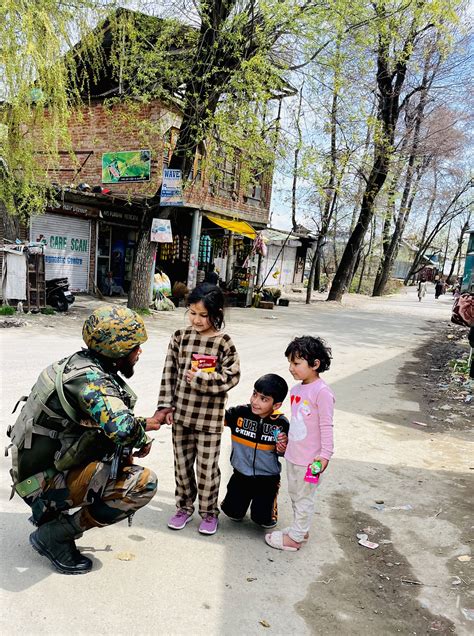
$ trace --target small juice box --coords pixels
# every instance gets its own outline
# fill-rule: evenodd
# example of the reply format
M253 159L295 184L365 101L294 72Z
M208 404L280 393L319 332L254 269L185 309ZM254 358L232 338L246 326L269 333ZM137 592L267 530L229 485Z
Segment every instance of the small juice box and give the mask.
M304 478L305 482L317 484L319 482L319 478L320 478L319 474L313 474L312 468L312 464L309 464Z

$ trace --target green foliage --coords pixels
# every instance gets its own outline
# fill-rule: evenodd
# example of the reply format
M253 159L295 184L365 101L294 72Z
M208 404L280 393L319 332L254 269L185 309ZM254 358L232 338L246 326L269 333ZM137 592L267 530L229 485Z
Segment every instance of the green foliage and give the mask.
M80 95L85 86L85 79L76 73L76 59L88 60L97 69L99 65L97 38L91 31L92 22L105 15L101 3L90 0L76 0L66 3L55 0L2 0L0 7L1 40L0 51L0 198L9 212L21 216L41 212L50 193L51 171L58 166L58 151L72 151L67 126L72 111L80 102ZM76 40L84 37L80 47L75 45ZM74 54L65 55L68 50L74 50ZM113 8L113 3L107 3L109 8Z
M469 361L467 356L464 358L453 359L448 362L449 366L452 370L454 374L458 374L467 378L469 374Z
M5 315L7 316L15 314L16 311L14 307L7 305L3 305L1 306L0 307L0 315Z

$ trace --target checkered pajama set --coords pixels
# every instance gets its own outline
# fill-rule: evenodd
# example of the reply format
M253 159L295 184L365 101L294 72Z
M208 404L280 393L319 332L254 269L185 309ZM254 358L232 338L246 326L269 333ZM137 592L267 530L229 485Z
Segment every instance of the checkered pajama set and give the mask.
M226 334L219 333L211 336L200 335L191 327L175 331L170 341L163 371L157 408L174 407L174 423L172 432L176 489L176 507L192 514L197 495L199 495L199 515L219 515L218 496L220 481L219 458L227 392L239 383L240 375L239 357L231 338ZM216 370L212 372L198 371L189 385L186 381L184 373L191 368L192 354L203 354L217 357ZM193 467L196 462L196 473Z

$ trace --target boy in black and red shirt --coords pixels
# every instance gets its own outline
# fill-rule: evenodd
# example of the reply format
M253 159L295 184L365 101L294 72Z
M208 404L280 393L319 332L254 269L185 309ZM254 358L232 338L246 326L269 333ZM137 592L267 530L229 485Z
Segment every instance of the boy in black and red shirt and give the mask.
M231 429L232 441L231 462L234 472L227 486L227 493L221 505L221 509L227 516L235 521L239 521L244 518L250 505L250 516L253 521L264 528L273 528L277 523L277 496L279 488L281 467L279 457L285 452L289 427L288 419L278 412L288 392L288 385L283 378L275 374L266 374L257 380L249 404L231 408L226 411L225 425Z

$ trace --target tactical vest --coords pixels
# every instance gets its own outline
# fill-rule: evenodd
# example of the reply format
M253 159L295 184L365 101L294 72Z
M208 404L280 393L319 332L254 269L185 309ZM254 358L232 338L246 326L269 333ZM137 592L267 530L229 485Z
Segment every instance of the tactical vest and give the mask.
M12 412L16 412L19 402L26 401L14 425L7 428L7 435L11 438L11 443L5 450L5 456L11 448L12 462L11 474L14 487L18 482L18 452L24 449L31 449L33 434L46 436L60 441L61 449L54 458L54 463L61 471L61 460L68 452L70 457L74 454L76 445L82 438L91 440L91 433L98 434L98 424L92 429L84 427L81 423L84 419L84 414L79 411L68 402L64 393L64 385L71 381L79 376L85 376L88 371L103 370L90 356L73 355L49 366L41 373L28 396L21 396ZM114 376L122 399L132 411L138 398L130 387L118 376ZM59 415L46 405L54 393L56 393L64 413ZM41 424L37 423L43 413L47 416Z

